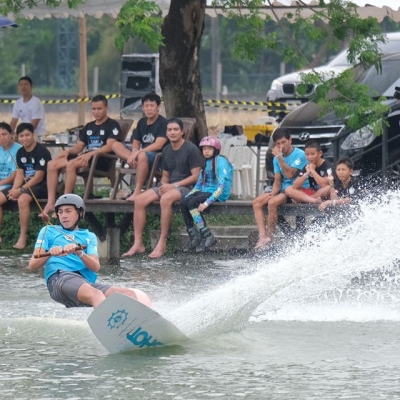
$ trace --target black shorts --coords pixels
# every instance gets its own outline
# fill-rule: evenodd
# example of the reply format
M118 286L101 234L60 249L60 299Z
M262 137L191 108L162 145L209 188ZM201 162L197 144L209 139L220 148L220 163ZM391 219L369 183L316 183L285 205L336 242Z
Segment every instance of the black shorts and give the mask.
M113 160L108 158L102 157L101 156L98 160L96 167L96 169L103 171L108 171L109 169L110 164ZM67 160L69 161L73 159L77 158L77 155L68 155ZM89 165L90 167L92 163L92 159L90 159L89 161Z
M33 194L37 199L47 199L48 195L46 182L43 182L39 184L27 189L23 189L22 193L30 195L32 198ZM0 192L4 194L4 195L7 199L8 194L11 189L11 187L4 189Z
M64 305L68 308L75 307L92 307L88 304L82 303L78 300L77 294L79 289L84 283L88 283L94 288L99 290L104 293L112 286L104 284L91 283L84 278L79 272L62 271L58 270L57 272L50 276L47 282L47 287L52 299Z

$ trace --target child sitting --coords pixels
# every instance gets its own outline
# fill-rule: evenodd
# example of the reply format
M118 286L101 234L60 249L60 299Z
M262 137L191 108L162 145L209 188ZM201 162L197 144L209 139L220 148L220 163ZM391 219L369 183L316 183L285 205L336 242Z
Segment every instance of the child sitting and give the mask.
M217 243L215 238L206 226L202 213L216 201L222 202L227 200L230 194L232 183L233 168L230 162L224 157L219 155L221 148L221 143L216 137L206 137L201 140L199 145L202 149L203 154L205 158L205 166L201 171L197 182L193 189L181 200L180 205L186 228L190 239L187 245L183 250L185 253L195 249L199 254Z
M323 210L329 206L335 206L341 204L347 204L361 195L361 187L360 182L357 178L352 176L354 165L353 161L349 158L346 157L341 159L337 162L335 170L337 176L329 175L330 200L323 201L319 206L319 210Z
M305 154L309 163L306 165L294 182L293 186L287 187L284 193L296 202L309 203L321 203L323 198L329 198L330 189L328 177L332 172L333 165L329 161L322 159L323 153L318 142L314 141L308 141L305 146ZM303 186L308 178L310 188L304 188Z

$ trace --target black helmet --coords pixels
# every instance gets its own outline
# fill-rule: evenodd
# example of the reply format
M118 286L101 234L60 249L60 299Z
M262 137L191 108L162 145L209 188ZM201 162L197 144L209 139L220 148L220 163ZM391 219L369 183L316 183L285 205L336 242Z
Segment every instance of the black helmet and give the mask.
M83 219L85 212L85 204L82 198L79 196L75 194L64 194L57 199L55 206L55 212L58 213L58 209L60 206L67 205L73 205L78 211L82 212L81 218L82 217Z

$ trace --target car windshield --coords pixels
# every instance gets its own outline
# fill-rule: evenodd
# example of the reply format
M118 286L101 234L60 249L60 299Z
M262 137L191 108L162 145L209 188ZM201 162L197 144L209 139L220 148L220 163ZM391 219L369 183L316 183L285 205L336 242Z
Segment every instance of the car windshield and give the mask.
M392 86L397 85L396 82L400 80L400 53L395 56L390 56L382 60L382 72L378 72L374 66L370 67L360 75L360 77L356 82L370 86L370 95L376 97L376 91L379 96L385 95L385 92Z
M331 67L345 66L349 66L351 65L347 59L347 49L346 49L337 56L330 61L327 65ZM389 54L394 53L399 51L400 47L400 39L398 40L393 40L393 39L384 44L381 46L381 50L383 54Z

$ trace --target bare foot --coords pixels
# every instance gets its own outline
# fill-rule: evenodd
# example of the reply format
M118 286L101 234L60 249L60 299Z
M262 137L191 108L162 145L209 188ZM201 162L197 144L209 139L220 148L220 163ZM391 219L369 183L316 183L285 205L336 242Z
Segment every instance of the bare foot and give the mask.
M135 201L137 195L138 195L142 192L140 191L134 191L127 199L126 197L126 201L133 202Z
M253 248L256 250L260 250L264 248L269 244L271 243L271 238L269 237L264 237L259 239L255 247Z
M139 254L143 254L145 251L145 247L142 245L133 245L129 251L125 253L122 254L122 257L130 257Z
M321 197L317 197L315 200L315 204L321 204L322 202L322 198Z
M15 249L19 250L23 250L26 246L26 239L19 238L17 242L13 247Z
M50 219L49 215L55 211L55 204L49 203L47 203L45 207L42 211L38 216L44 220L44 222L48 223L50 220ZM54 219L54 214L52 216Z
M154 249L149 255L149 259L150 258L154 259L162 257L165 253L166 251L166 246L164 245L158 244Z

